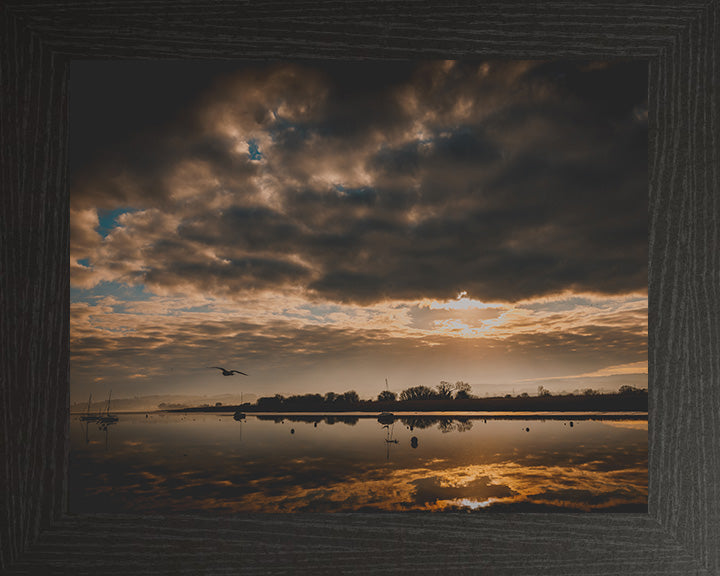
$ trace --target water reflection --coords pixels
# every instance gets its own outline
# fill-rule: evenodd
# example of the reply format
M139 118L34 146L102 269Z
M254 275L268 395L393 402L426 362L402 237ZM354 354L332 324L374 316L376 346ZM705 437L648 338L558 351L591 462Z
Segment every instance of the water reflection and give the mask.
M252 416L261 421L271 421L277 423L291 422L314 423L312 424L323 423L330 425L340 423L353 426L358 422L360 418L354 415L339 415L335 414L329 415L303 414L277 415L279 414L257 414Z
M164 512L215 513L312 511L317 512L374 510L643 511L647 509L647 420L601 420L588 417L527 419L464 415L400 415L382 424L376 416L340 415L251 415L237 421L231 415L142 414L125 416L112 431L113 443L106 444L108 432L73 426L70 473L70 507L73 512Z
M394 423L390 424L383 424L382 427L386 432L385 440L386 454L386 460L389 461L390 459L390 445L396 445L400 442L393 437L394 427Z
M118 420L117 418L110 420L102 420L98 418L91 419L86 417L79 417L79 421L82 432L82 436L86 445L91 444L91 428L93 431L96 429L101 432L104 439L104 446L106 450L109 448L109 428L117 424Z

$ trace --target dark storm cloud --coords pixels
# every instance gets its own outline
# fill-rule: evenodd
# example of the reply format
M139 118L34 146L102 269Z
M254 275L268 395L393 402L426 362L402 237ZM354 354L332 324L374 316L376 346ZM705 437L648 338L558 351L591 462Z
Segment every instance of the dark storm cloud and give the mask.
M536 78L551 77L565 91L571 94L604 117L622 121L632 112L636 102L641 104L647 100L647 68L641 65L624 64L600 62L570 66L562 62L547 62L528 72L528 78Z
M291 246L301 238L302 233L297 223L266 207L242 207L236 206L227 210L221 215L202 215L183 223L178 231L181 238L211 245L226 245L236 249L264 250L266 249L287 252Z
M207 94L188 122L111 162L81 174L73 191L73 206L78 214L92 207L128 206L140 210L126 218L127 237L111 234L101 248L103 262L137 262L130 279L166 289L183 286L225 295L266 288L303 287L318 297L348 302L369 303L384 299L453 298L462 290L475 299L514 301L569 290L614 294L647 290L647 126L638 110L646 106L646 66L638 63L463 63L397 64L373 80L372 66L347 64L343 71L332 65L288 65L249 69L225 79ZM92 258L93 240L87 233L91 215L79 220L73 238L75 259ZM162 230L148 224L138 236L147 208L158 209L176 221Z
M144 274L144 281L153 286L160 287L177 287L190 280L196 286L207 292L231 296L235 291L250 290L259 290L276 286L299 283L309 274L305 267L282 260L258 258L238 258L228 264L216 263L194 263L180 262L165 266L162 270L154 269Z
M168 208L175 192L174 185L170 177L187 160L211 167L212 176L218 180L216 187L232 190L242 189L257 171L257 166L246 157L232 153L233 142L225 136L196 134L189 138L183 135L145 134L119 156L114 157L98 167L94 167L77 176L73 185L71 200L74 208L84 208L91 206L102 208L120 205L141 206L145 208ZM204 189L203 196L211 190Z

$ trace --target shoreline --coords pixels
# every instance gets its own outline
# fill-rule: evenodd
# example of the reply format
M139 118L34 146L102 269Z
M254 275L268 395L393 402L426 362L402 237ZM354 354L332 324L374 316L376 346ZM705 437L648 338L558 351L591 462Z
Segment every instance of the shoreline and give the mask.
M648 420L648 413L641 411L488 411L431 411L400 411L386 414L394 419L412 418L435 418L512 420ZM319 421L327 418L336 419L363 419L378 418L382 413L378 411L345 411L341 412L321 411L280 411L276 412L244 411L244 416L253 416L263 420L284 419L288 420ZM177 409L157 412L159 413L196 414L210 414L232 416L235 412L226 408L225 410Z
M314 402L279 402L274 405L246 403L239 405L199 406L167 409L166 412L204 412L211 413L226 412L261 413L322 413L333 414L356 413L408 412L417 413L445 412L480 413L502 412L515 413L521 412L534 413L648 413L648 396L598 395L596 396L561 396L518 398L500 398L397 401L388 402L366 401L343 405L330 405Z

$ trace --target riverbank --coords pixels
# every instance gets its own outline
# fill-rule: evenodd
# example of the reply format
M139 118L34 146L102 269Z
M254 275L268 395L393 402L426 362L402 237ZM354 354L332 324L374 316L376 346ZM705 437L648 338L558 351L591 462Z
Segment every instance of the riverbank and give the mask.
M475 398L465 399L444 399L397 401L360 401L342 406L329 406L325 403L315 402L282 402L275 406L259 406L255 404L203 406L167 410L171 412L203 412L212 413L241 411L247 413L276 413L280 414L304 412L329 413L370 412L548 412L648 412L648 394L629 395L621 394L598 394L585 396L570 395L558 396Z

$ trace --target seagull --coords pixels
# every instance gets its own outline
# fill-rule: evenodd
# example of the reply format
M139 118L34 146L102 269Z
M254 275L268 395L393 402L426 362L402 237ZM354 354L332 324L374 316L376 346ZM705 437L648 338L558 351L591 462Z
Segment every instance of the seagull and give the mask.
M216 366L212 367L207 367L209 368L213 368L221 370L223 376L231 376L236 373L239 374L247 376L247 374L243 372L236 370L228 370L224 368Z

